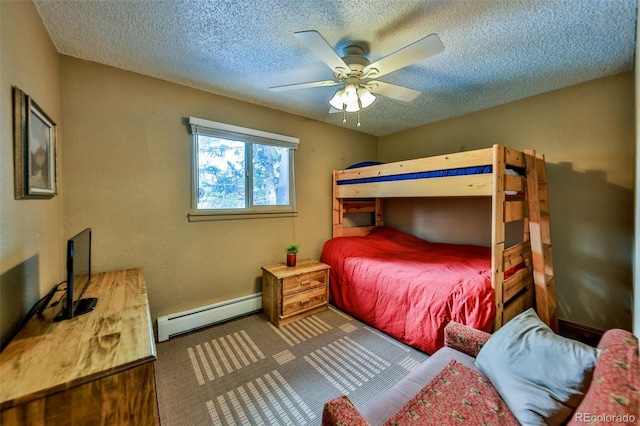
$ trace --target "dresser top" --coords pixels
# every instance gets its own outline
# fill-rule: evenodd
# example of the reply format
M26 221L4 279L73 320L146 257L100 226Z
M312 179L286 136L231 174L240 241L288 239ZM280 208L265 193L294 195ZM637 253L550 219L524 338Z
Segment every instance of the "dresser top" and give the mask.
M0 408L4 409L69 388L155 360L156 354L143 270L133 269L92 274L90 283L83 297L98 297L95 310L65 321L54 322L54 317L59 313L61 303L45 309L42 316L34 316L0 354ZM61 296L55 295L51 303L55 303Z

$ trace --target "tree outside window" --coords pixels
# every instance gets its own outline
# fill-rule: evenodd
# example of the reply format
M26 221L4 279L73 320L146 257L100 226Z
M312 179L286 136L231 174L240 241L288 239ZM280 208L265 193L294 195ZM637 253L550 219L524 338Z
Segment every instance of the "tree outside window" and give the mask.
M195 160L194 198L196 211L204 211L216 213L260 213L293 211L295 205L293 186L293 147L275 140L270 144L270 140L262 138L257 142L252 141L255 137L214 129L209 129L192 125Z

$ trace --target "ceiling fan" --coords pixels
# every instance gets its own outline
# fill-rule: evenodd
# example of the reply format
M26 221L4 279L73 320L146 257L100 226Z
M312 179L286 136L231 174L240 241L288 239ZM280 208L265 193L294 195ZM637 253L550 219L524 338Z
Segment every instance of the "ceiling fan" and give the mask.
M329 102L332 107L329 112L343 112L343 124L346 124L346 112L358 112L358 118L357 127L360 127L359 111L373 104L376 98L373 93L405 102L409 102L416 98L421 92L413 89L377 80L380 77L444 51L444 46L437 34L432 34L405 47L373 63L365 57L363 49L355 44L344 49L345 56L340 57L320 34L314 30L294 33L295 37L320 58L333 72L334 80L328 80L269 87L274 91L282 91L317 87L342 86L336 93Z

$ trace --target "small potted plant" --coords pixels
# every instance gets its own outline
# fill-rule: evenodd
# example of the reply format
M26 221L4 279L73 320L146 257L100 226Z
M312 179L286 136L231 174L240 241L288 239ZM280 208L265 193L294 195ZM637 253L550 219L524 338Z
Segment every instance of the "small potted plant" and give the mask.
M287 266L289 267L293 267L297 264L296 263L297 254L299 250L299 244L295 243L291 244L290 244L286 247L287 259Z

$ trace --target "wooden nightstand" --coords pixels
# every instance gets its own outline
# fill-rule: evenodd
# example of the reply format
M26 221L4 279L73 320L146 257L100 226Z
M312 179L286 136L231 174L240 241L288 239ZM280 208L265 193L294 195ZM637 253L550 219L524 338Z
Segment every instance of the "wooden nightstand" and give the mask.
M296 267L288 267L284 264L267 265L262 267L262 311L272 323L279 327L310 315L326 310L328 306L329 274L328 273L330 266L314 260L308 259L298 261Z

